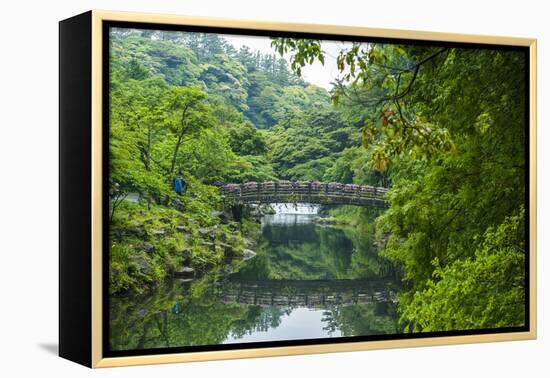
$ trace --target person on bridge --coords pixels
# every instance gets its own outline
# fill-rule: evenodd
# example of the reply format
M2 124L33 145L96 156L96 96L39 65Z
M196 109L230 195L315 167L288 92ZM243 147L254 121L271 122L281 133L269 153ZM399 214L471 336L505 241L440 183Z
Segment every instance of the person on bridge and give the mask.
M187 185L186 183L181 176L181 172L174 180L174 190L177 194L181 195L181 194L185 193L186 189L187 189Z

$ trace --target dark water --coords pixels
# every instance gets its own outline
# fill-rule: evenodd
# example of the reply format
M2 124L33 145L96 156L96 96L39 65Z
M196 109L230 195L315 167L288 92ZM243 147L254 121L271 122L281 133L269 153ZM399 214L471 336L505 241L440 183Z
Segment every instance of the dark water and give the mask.
M110 306L110 340L112 350L118 350L271 341L398 333L395 299L398 286L392 275L391 264L379 257L371 235L364 230L344 229L322 226L314 223L315 215L278 214L262 218L262 239L257 249L257 256L251 259L235 261L224 267L191 281L174 280L147 297L131 298L112 298Z

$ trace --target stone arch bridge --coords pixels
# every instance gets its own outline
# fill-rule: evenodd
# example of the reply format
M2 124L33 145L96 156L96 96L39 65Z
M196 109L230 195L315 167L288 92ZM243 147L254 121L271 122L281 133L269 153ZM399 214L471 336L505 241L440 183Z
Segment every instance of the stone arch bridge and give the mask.
M221 184L220 189L221 194L227 199L236 204L288 203L309 203L325 205L351 205L383 208L387 207L385 196L388 190L387 188L364 185L344 184L332 182L326 183L315 181L308 182L302 181L283 181L273 182L248 182L240 184Z

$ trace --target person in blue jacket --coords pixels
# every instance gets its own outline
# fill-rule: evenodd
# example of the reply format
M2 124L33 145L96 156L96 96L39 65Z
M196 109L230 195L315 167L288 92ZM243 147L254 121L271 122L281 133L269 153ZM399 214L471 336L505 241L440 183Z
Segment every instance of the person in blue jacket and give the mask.
M174 179L174 189L176 193L180 195L184 193L186 189L186 183L181 176L181 174Z

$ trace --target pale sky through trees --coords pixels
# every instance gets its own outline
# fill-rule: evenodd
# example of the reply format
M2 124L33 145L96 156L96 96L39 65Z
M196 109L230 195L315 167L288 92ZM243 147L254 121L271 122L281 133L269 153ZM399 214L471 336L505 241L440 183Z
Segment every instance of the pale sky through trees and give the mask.
M322 41L322 48L325 53L325 64L323 65L317 61L311 65L307 65L302 68L302 76L307 82L324 88L330 90L332 86L331 84L339 74L336 63L336 59L339 53L339 51L351 43L347 42L333 41ZM264 54L276 54L278 58L280 56L271 46L271 39L267 37L232 35L220 35L238 50L243 45L247 46L253 51L259 51ZM283 57L290 63L290 54Z

